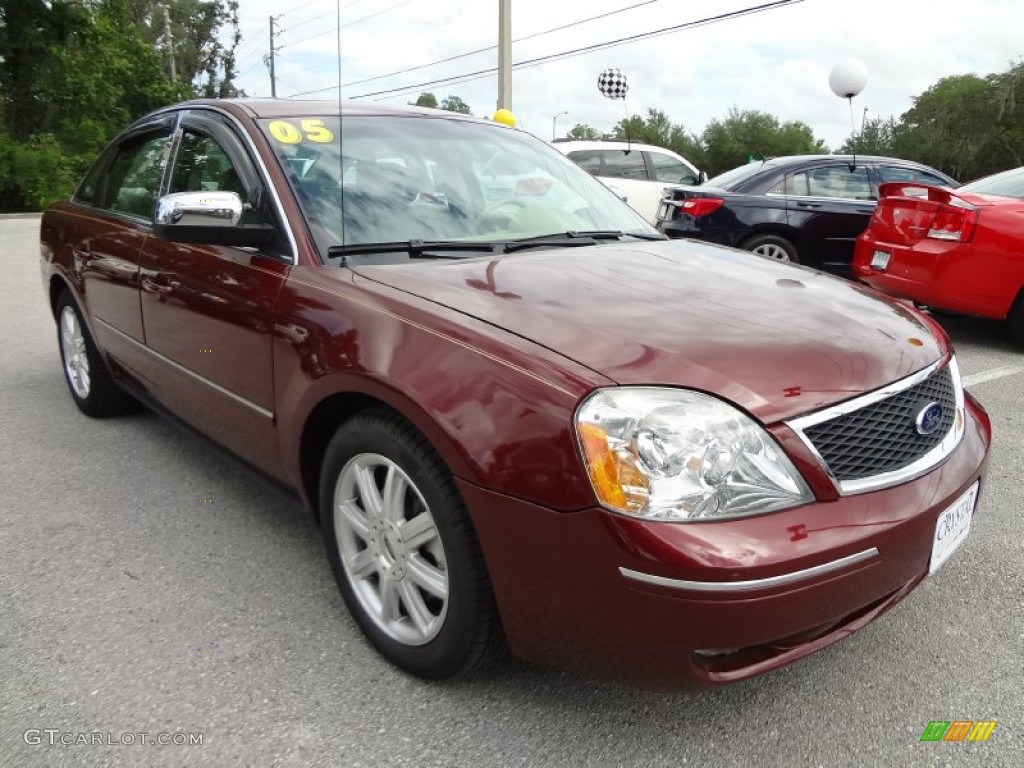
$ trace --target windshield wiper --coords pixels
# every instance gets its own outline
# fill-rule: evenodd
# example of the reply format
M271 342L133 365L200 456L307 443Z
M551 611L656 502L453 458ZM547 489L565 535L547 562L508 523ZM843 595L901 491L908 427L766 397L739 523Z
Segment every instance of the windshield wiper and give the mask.
M507 243L502 251L507 253L530 248L558 246L581 246L596 245L599 241L610 240L619 240L625 237L646 240L666 240L666 236L661 234L625 232L620 230L571 230L564 232L520 239Z
M488 242L444 241L427 241L416 239L404 241L356 243L329 246L328 257L340 258L342 266L349 265L351 256L381 254L404 254L410 259L453 259L464 258L456 253L496 253L500 247L496 244Z

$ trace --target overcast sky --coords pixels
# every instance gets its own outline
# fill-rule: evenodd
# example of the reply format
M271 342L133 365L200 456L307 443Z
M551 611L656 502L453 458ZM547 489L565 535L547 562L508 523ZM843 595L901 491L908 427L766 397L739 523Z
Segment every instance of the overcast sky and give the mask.
M834 64L845 56L857 57L868 70L867 87L853 102L858 127L865 107L869 117L900 115L912 105L911 99L945 75L999 72L1024 55L1020 0L802 0L791 5L514 71L512 77L512 108L522 128L550 140L554 115L567 111L557 122L559 136L576 123L586 123L605 131L627 114L658 108L691 131L699 131L713 118L724 116L730 107L765 110L784 120L803 120L833 149L851 133L849 106L830 91L827 78ZM346 98L497 67L496 48L435 66L357 84L347 85L497 44L499 0L340 0L340 78ZM512 39L538 35L512 44L512 59L517 62L673 26L764 4L767 0L512 0ZM243 0L241 7L240 86L251 96L270 96L270 79L262 59L268 48L268 15L278 14L277 96L282 97L327 87L313 98L336 98L339 74L336 0L295 0L286 6L275 0ZM439 99L458 94L478 116L491 116L497 103L497 75L490 75L470 82L421 86L408 93L368 98L393 103L412 102L420 90L432 91ZM618 67L628 76L630 88L626 102L605 99L597 90L596 78L606 67ZM548 34L542 32L603 14L607 17Z

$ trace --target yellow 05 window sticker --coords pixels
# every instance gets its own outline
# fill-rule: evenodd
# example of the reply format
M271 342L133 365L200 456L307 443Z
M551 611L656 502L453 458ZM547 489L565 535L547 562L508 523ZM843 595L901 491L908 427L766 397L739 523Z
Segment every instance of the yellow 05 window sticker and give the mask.
M298 128L293 122L284 120L274 120L269 123L268 130L271 136L280 143L293 145L305 141L317 143L328 143L334 141L334 133L326 127L322 119L300 119Z

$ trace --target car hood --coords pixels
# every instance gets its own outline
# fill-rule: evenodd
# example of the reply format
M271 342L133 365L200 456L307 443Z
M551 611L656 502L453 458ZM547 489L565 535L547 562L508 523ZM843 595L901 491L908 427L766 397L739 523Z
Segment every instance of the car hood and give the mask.
M498 257L354 267L357 274L474 317L553 350L620 384L684 386L714 393L736 403L767 423L822 407L890 383L919 370L943 356L948 346L917 313L866 288L807 269L771 262L745 252L687 241L630 243L530 251Z

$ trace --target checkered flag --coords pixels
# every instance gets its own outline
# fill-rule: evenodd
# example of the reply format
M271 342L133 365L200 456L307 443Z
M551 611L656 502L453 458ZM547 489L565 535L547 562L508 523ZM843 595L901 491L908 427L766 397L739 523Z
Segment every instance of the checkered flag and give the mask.
M629 87L626 75L621 70L614 68L609 68L602 72L598 78L598 85L599 89L604 96L611 99L625 99Z

